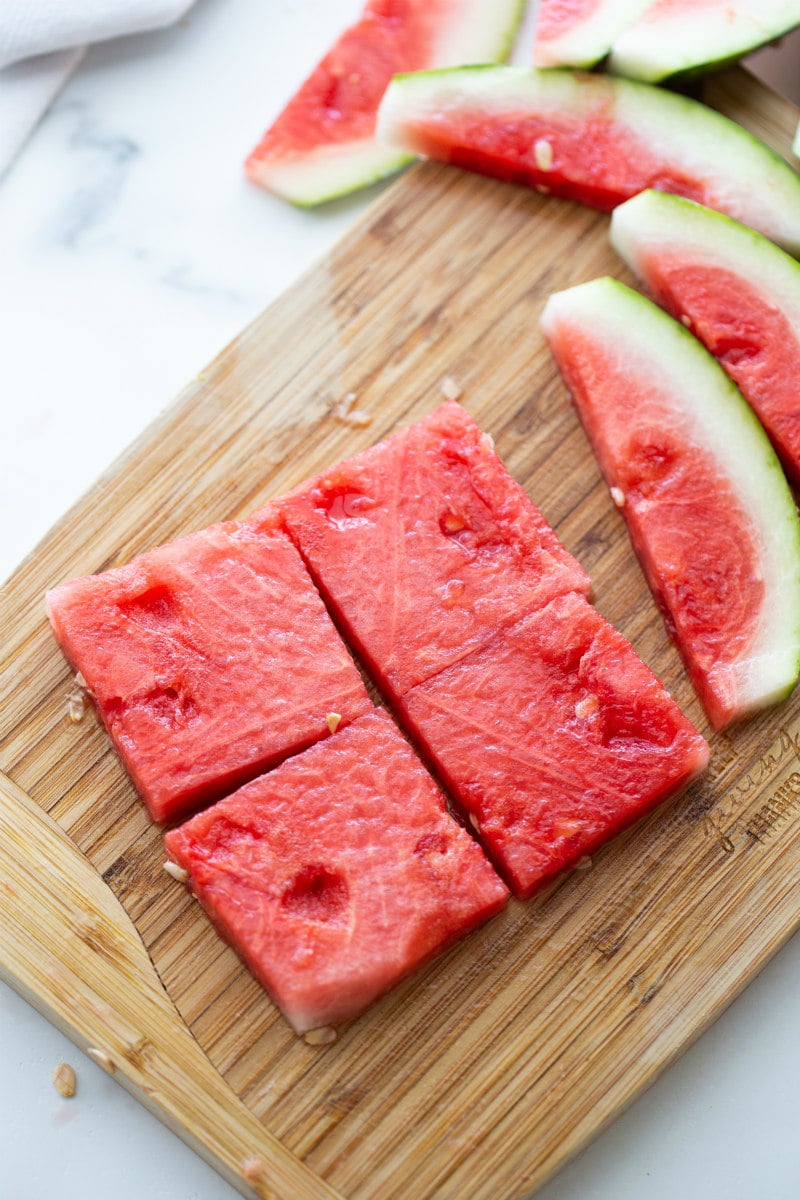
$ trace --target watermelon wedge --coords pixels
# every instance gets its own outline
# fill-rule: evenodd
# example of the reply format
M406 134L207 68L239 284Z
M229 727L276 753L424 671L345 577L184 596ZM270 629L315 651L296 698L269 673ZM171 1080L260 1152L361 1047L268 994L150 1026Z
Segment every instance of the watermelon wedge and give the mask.
M800 669L800 523L780 465L762 429L736 387L699 342L681 325L644 298L612 279L601 279L551 296L541 318L544 330L616 502L621 506L635 549L710 720L717 728L787 696L794 686Z
M539 0L533 50L533 63L539 67L569 66L587 68L594 66L608 54L617 36L643 13L652 0Z
M693 0L655 0L615 39L609 62L609 70L627 77L653 82L690 76L720 68L738 59L800 24L800 0Z
M382 688L390 695L400 694L483 644L505 625L564 591L590 591L589 577L563 548L537 509L501 463L490 441L458 403L446 402L430 416L312 481L277 505L336 621Z
M796 255L800 255L800 176L772 151L733 122L692 99L643 84L615 78L557 70L541 71L507 67L475 67L404 75L391 82L379 109L378 132L388 145L608 210L648 187L676 193L701 202L758 229Z
M580 595L561 596L504 632L502 636L406 694L400 704L406 721L435 764L443 780L470 819L494 863L519 898L526 898L547 880L572 865L704 770L709 748L629 644Z
M260 532L233 522L212 527L143 554L126 565L96 575L63 583L47 594L48 615L60 645L73 667L82 673L102 720L154 820L167 823L240 785L288 755L329 734L327 713L336 712L344 725L373 707L358 673L294 547L283 533L270 528L265 514Z
M375 710L332 738L309 749L165 835L167 855L190 873L190 886L223 936L230 942L299 1034L351 1020L404 976L503 907L509 894L474 840L448 815L442 795L384 711Z
M653 299L692 330L730 375L760 418L791 479L800 487L800 396L798 392L798 364L800 360L800 264L761 235L716 212L668 194L646 191L614 211L610 234L616 250L642 280Z
M254 182L300 206L313 205L359 188L391 174L409 161L409 155L378 144L374 137L376 109L393 74L427 67L503 60L510 50L524 7L524 0L369 0L358 23L346 30L273 123L246 161L246 174Z

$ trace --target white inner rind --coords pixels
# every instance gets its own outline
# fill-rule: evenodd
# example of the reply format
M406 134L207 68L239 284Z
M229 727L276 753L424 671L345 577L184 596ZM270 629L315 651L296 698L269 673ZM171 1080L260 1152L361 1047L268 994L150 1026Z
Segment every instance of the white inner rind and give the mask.
M421 125L440 129L445 140L451 132L457 145L460 113L483 113L489 128L492 121L520 119L528 115L603 119L626 129L663 162L665 170L672 169L707 182L715 193L714 205L756 228L800 257L800 176L772 151L733 122L696 101L646 84L604 76L575 74L565 70L538 70L512 67L472 67L397 76L388 88L378 112L378 136L386 143L410 153L421 154L425 145L414 126ZM557 152L557 131L553 132L553 147Z
M599 279L550 297L540 322L547 337L555 339L577 328L608 350L617 351L630 379L654 380L666 424L672 415L694 443L708 451L730 483L750 521L759 556L757 567L764 581L765 594L759 624L746 656L727 667L739 712L751 711L782 698L794 686L800 665L800 522L780 465L758 421L734 385L704 348L679 324L641 296L613 280ZM647 393L652 404L653 388Z
M301 148L296 155L286 156L279 161L251 159L247 167L248 177L298 206L316 204L381 179L404 166L413 156L391 152L373 137ZM431 67L445 67L465 63L492 63L503 60L509 52L522 14L525 0L450 0L450 12L442 20L430 58Z
M725 216L698 204L666 193L648 191L638 195L617 208L612 215L610 238L613 246L628 265L649 287L652 283L648 270L648 252L671 250L677 252L686 263L731 272L741 278L761 296L765 303L780 311L794 329L800 340L800 263L758 233Z
M540 40L537 26L533 50L533 62L539 67L571 66L580 67L592 67L606 56L619 34L645 10L652 0L600 0L593 12L586 18L579 20L557 37ZM548 1L540 0L539 15Z
M276 161L264 161L254 160L248 163L247 173L252 180L297 205L315 204L385 177L412 161L414 156L377 144L373 138L347 142L324 144L305 151L301 157Z
M707 64L738 57L784 33L800 23L800 0L736 0L720 0L715 4L699 3L690 10L684 6L672 12L669 5L655 1L614 42L609 64L612 71L631 78L655 82L680 72L695 69Z

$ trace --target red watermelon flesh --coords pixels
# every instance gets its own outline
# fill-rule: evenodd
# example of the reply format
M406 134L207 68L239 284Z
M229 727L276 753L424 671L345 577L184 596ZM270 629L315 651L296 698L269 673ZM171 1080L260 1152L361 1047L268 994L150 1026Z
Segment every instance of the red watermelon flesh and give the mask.
M377 710L262 777L165 835L167 854L189 872L191 887L216 925L272 997L299 1033L349 1020L408 973L502 908L509 894L472 838L447 813L442 795L384 711Z
M646 192L616 210L612 224L612 242L643 282L654 299L673 316L683 321L725 368L759 416L794 483L800 486L800 400L798 396L797 365L800 360L800 265L764 237L715 212L664 194Z
M326 714L336 711L346 723L372 708L360 677L294 547L282 532L269 529L265 518L261 533L233 522L215 526L143 554L126 565L96 575L63 583L47 594L48 612L55 634L71 664L82 673L113 742L155 820L167 823L235 788L277 762L329 733Z
M409 158L374 142L376 111L388 83L396 73L464 62L495 61L506 56L517 27L522 7L520 0L369 0L359 21L345 31L285 107L245 162L249 179L298 204L315 204L373 181L401 167Z
M722 211L759 230L796 255L800 255L800 177L776 154L733 122L696 101L656 87L624 79L563 70L534 70L501 66L478 66L402 75L387 89L378 114L378 134L391 146L608 211L647 187L678 194Z
M758 413L795 483L800 485L800 396L797 373L800 356L800 337L785 313L776 308L754 287L733 270L689 264L664 254L647 265L648 277L654 299L677 319L685 317L691 329L726 369Z
M550 297L541 322L616 502L620 505L639 559L709 717L716 728L785 697L795 684L800 663L800 528L792 499L777 460L763 432L739 392L699 342L653 304L612 279L601 279Z
M589 578L563 547L522 488L512 479L494 451L492 444L457 402L447 402L427 418L333 469L280 503L284 519L338 623L383 688L398 695L462 657L494 635L498 629L563 592L590 590Z
M560 597L505 631L502 636L406 694L400 703L405 720L436 766L443 781L470 818L489 855L519 898L526 898L544 882L576 862L702 772L708 760L708 746L624 638L579 594Z

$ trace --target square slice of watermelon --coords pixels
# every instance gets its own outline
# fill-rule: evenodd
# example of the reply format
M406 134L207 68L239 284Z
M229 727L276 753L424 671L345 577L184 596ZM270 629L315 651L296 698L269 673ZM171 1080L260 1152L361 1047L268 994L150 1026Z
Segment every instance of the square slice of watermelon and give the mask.
M144 553L127 564L98 575L66 581L47 594L48 615L60 645L73 667L81 672L102 720L155 821L169 822L241 785L277 762L329 734L328 713L337 713L344 724L372 708L361 678L294 546L281 531L268 528L266 521L260 531L235 523L220 524Z
M341 628L387 695L400 695L485 643L501 628L559 595L575 590L588 593L591 583L579 564L564 549L545 520L496 455L492 443L458 403L448 401L427 418L325 473L281 502L285 522Z
M401 978L502 908L509 894L474 839L448 815L442 794L385 712L375 709L326 742L317 744L166 834L166 853L189 873L190 886L214 922L299 1033L336 1025L355 1016Z
M469 817L487 851L518 897L525 898L547 880L595 849L701 772L708 761L708 746L627 641L582 596L564 596L505 631L504 635L407 694L400 703L405 721L434 762L445 785Z

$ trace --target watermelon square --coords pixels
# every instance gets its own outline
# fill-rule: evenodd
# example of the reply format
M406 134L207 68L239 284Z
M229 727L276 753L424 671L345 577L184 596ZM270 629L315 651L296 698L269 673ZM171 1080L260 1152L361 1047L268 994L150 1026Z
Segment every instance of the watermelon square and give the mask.
M315 745L166 834L167 855L188 872L190 885L212 920L299 1033L333 1026L352 1018L411 971L504 907L509 893L475 841L447 812L444 798L386 712L375 709L329 739Z
M143 554L122 567L63 583L47 594L48 616L69 663L82 674L102 720L151 815L157 822L170 822L234 789L278 762L330 733L328 715L335 712L345 724L373 707L358 672L294 546L284 534L263 522L260 530L232 522L214 526Z
M339 626L387 695L400 695L492 639L498 629L566 592L590 590L590 580L495 454L492 443L459 404L448 401L428 417L325 473L278 504L287 525Z
M502 636L405 695L399 704L403 719L436 767L445 786L469 818L493 862L519 898L526 898L548 879L571 866L703 771L710 754L706 743L630 645L582 596L563 596L503 632Z

